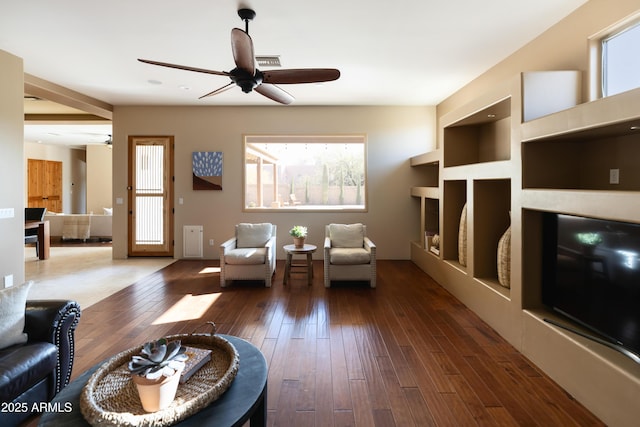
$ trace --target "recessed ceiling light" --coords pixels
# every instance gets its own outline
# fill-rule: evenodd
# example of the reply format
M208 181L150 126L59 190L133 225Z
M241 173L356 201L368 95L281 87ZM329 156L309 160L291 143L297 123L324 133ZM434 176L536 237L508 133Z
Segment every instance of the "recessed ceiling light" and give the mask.
M630 130L640 130L640 125L634 125L630 127Z
M150 79L149 81L148 79L148 83L156 85L161 85L162 83L161 81L153 79Z
M494 114L488 114L487 117L490 118L494 118L497 116Z
M180 89L186 91L190 90L191 89L190 87L185 85L183 85L179 86Z

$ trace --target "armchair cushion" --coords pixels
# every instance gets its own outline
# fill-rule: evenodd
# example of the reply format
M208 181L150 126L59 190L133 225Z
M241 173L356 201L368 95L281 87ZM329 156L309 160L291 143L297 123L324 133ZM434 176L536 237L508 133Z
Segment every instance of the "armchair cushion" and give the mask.
M369 252L363 248L333 248L330 252L330 264L343 265L370 264L371 256Z
M331 248L362 248L364 239L364 229L363 224L359 223L354 224L329 224L329 235L331 242Z
M30 288L33 282L29 281L17 286L0 290L0 350L15 344L26 343L28 336L24 331L25 321L25 311L27 295Z
M236 226L237 248L253 248L264 247L272 236L272 224L268 223L250 224L252 223L241 223Z
M232 249L225 253L225 260L226 264L243 265L264 264L267 256L267 247L262 247L260 248L240 248Z

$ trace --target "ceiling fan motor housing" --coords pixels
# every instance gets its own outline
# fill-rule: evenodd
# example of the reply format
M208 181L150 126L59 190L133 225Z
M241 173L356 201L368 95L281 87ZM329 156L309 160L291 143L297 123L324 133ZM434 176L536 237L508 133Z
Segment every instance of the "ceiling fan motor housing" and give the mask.
M256 87L262 83L263 79L263 73L256 69L254 75L252 75L245 70L238 68L234 68L230 73L230 77L232 81L238 85L244 93L249 93Z

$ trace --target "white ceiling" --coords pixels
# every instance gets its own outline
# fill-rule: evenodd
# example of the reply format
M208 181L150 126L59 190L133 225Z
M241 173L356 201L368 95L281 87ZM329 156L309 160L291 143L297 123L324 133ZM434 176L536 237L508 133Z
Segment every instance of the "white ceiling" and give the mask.
M578 7L587 0L398 0L394 1L338 0L309 1L285 0L188 0L181 2L162 0L119 0L103 3L80 0L60 0L53 2L43 1L1 2L0 7L0 48L24 59L24 72L114 105L272 105L284 108L256 93L244 94L237 88L200 101L198 97L230 82L226 77L169 69L141 63L135 59L143 58L223 71L234 68L229 34L233 27L245 28L237 13L238 7L252 7L258 15L248 26L257 55L280 55L282 68L328 67L341 69L340 80L323 84L283 85L296 99L292 105L435 105L531 40Z

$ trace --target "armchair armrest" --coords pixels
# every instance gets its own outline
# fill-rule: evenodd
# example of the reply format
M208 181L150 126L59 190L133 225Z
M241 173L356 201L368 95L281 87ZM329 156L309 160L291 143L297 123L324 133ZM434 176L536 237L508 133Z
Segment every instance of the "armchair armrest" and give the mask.
M55 393L57 393L68 384L73 366L75 342L74 335L81 313L80 305L76 301L58 300L28 300L26 304L25 321L25 331L28 335L29 342L50 342L58 347L58 359L56 369L56 376Z
M232 237L220 245L220 249L221 249L223 254L227 251L233 249L235 249L237 244L237 239L236 237Z
M375 260L376 252L376 246L368 237L364 237L364 248L371 254L372 260Z

